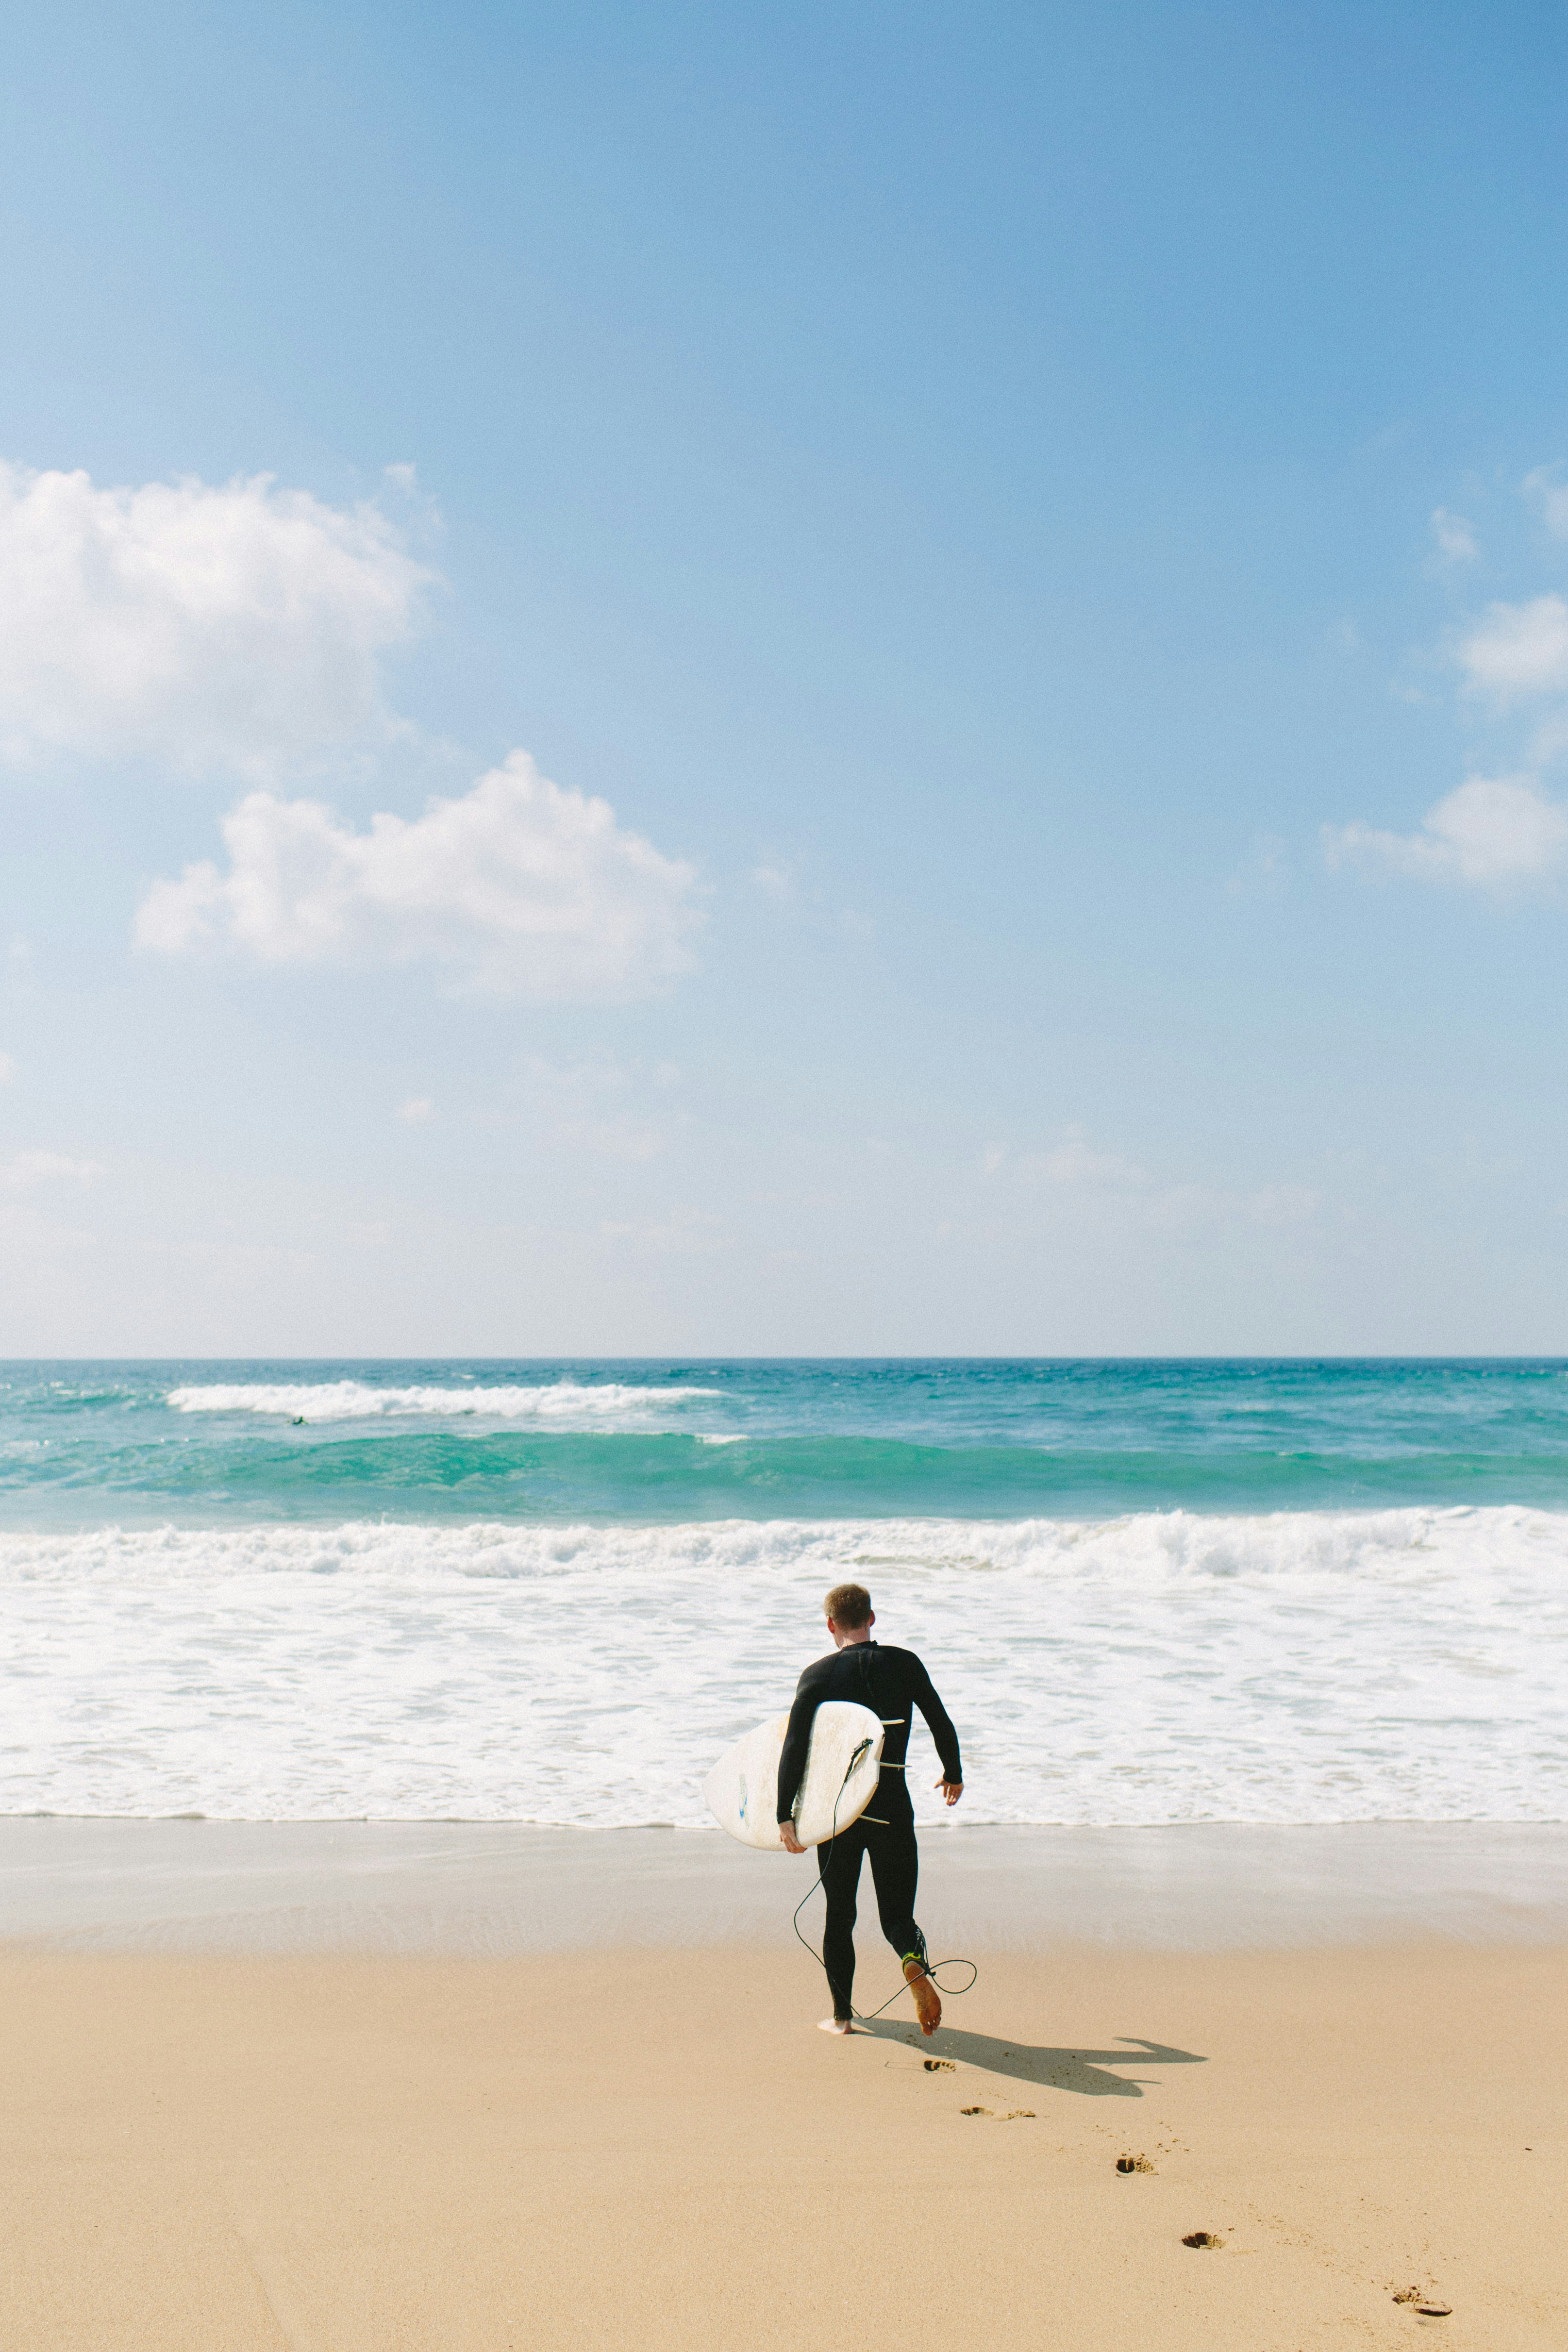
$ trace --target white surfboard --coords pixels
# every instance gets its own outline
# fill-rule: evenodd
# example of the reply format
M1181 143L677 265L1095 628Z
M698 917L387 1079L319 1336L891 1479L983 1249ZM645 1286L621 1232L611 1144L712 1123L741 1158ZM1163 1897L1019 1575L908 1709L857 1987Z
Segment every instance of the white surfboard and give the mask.
M868 1805L879 1781L883 1734L882 1722L872 1711L853 1702L826 1701L818 1707L813 1724L806 1764L795 1809L795 1833L803 1846L817 1844L850 1825ZM789 1717L787 1712L766 1721L736 1743L712 1768L703 1786L706 1801L721 1825L739 1841L756 1847L782 1850L776 1816L778 1770Z

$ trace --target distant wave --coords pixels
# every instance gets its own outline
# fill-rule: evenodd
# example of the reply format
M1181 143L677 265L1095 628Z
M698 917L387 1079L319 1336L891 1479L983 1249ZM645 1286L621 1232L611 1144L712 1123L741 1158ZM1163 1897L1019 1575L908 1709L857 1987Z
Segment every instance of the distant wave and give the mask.
M152 1519L165 1511L203 1524L374 1517L693 1522L704 1518L1089 1519L1134 1512L1215 1514L1511 1505L1568 1509L1568 1381L1560 1363L1436 1364L717 1362L704 1355L677 1360L194 1360L164 1363L0 1364L0 1524Z
M247 1412L314 1422L416 1416L478 1417L543 1422L599 1421L630 1414L641 1419L660 1407L721 1393L712 1389L685 1386L641 1387L619 1383L558 1382L493 1387L423 1385L395 1388L347 1380L318 1384L224 1384L178 1387L168 1393L167 1404L183 1412Z
M1369 1819L1560 1821L1568 1818L1568 1515L1512 1507L1234 1515L1138 1512L1112 1521L900 1519L726 1521L659 1527L397 1522L0 1534L0 1709L5 1721L0 1811L273 1818L486 1818L588 1826L703 1822L701 1774L738 1733L786 1702L802 1664L823 1646L822 1594L847 1575L871 1587L881 1636L924 1654L964 1741L967 1819L1022 1822L1330 1822ZM935 1761L920 1729L910 1780L920 1817L932 1817Z

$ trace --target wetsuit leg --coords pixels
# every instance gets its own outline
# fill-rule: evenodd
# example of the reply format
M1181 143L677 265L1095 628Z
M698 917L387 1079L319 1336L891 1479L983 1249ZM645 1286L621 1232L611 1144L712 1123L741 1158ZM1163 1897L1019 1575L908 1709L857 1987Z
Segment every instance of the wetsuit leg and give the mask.
M856 1961L854 1933L858 1909L857 1892L867 1832L856 1822L832 1841L825 1841L818 1846L819 1868L826 1896L823 1958L832 1996L834 2017L845 2021L852 2015L852 1990Z
M874 1801L875 1810L888 1813L887 1826L868 1828L868 1843L882 1932L900 1960L911 1953L925 1958L925 1941L913 1916L918 1879L919 1857L912 1811L906 1793L900 1790L901 1803L895 1797Z

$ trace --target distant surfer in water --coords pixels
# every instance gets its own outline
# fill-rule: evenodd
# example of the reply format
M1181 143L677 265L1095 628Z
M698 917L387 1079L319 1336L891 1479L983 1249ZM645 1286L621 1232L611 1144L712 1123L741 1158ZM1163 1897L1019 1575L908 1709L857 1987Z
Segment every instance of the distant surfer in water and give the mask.
M879 1787L865 1814L817 1848L826 1906L823 1957L833 2000L833 2013L820 2030L842 2034L853 2031L854 1931L862 1854L869 1853L882 1932L900 1958L924 2033L931 2034L942 2020L941 2000L930 1975L926 1945L913 1915L918 1876L918 1846L904 1769L913 1707L918 1706L930 1727L943 1770L937 1786L951 1807L963 1792L958 1737L921 1660L908 1650L881 1645L871 1637L876 1619L866 1589L847 1582L828 1592L825 1604L834 1651L811 1664L800 1677L778 1768L777 1809L782 1843L793 1853L805 1851L795 1836L792 1810L805 1772L814 1717L824 1700L851 1701L870 1708L884 1723L884 1743Z

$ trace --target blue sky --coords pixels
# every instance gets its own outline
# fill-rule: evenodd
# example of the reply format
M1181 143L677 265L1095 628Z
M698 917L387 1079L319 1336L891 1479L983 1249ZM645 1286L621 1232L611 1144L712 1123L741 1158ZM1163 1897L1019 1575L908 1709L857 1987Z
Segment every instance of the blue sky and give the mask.
M0 1349L8 1353L1559 1351L1568 1301L1568 1167L1561 1075L1568 735L1565 25L1546 8L71 8L4 37L0 509L1 939Z

